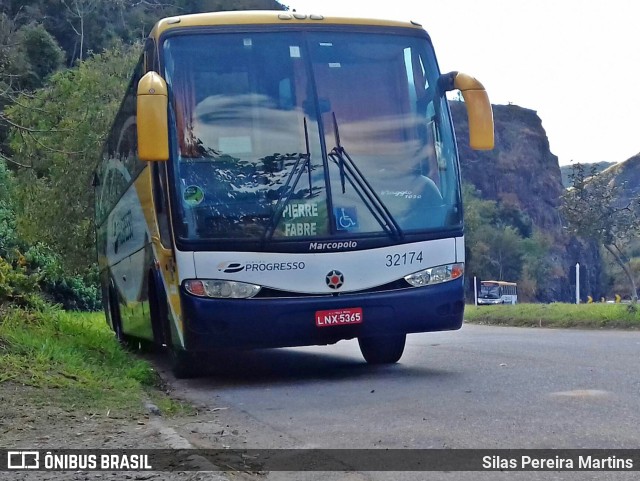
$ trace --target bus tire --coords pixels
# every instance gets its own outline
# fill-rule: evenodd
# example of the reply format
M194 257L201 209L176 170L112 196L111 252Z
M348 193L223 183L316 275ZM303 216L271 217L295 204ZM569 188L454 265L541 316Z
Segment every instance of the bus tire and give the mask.
M358 341L362 355L368 364L392 364L398 362L403 353L406 341L406 334L399 335L378 336L366 337L359 337Z
M152 326L154 334L154 341L159 350L166 349L169 360L170 368L172 373L176 379L184 379L196 377L199 373L196 355L195 354L184 350L178 346L174 345L168 310L165 298L159 294L159 289L155 281L150 286L150 308L152 319Z

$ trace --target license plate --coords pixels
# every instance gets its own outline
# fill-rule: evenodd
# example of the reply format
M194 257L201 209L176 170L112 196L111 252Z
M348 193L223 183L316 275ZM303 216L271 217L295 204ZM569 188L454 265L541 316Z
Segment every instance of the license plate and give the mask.
M315 316L317 327L327 327L341 325L358 324L363 322L363 317L362 308L357 307L355 308L348 308L328 310L316 311Z

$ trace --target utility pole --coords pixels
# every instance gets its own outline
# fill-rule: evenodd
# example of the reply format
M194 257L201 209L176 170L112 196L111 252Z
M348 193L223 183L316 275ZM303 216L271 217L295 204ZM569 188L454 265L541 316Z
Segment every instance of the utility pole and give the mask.
M580 264L576 262L575 270L576 268L576 304L580 304Z
M478 304L478 299L477 282L477 278L478 277L474 276L474 294L475 306L479 305Z

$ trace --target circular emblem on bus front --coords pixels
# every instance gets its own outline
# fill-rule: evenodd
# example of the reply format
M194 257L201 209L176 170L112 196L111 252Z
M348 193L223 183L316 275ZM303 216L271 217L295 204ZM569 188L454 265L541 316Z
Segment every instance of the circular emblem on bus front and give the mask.
M328 287L332 289L339 289L343 285L344 281L344 277L341 271L333 270L327 274L325 280Z

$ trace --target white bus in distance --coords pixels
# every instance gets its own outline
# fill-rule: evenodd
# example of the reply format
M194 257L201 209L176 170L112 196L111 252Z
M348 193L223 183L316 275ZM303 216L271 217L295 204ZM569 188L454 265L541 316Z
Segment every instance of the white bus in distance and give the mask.
M496 281L481 281L480 290L477 301L478 305L512 304L517 304L517 284L512 282Z

